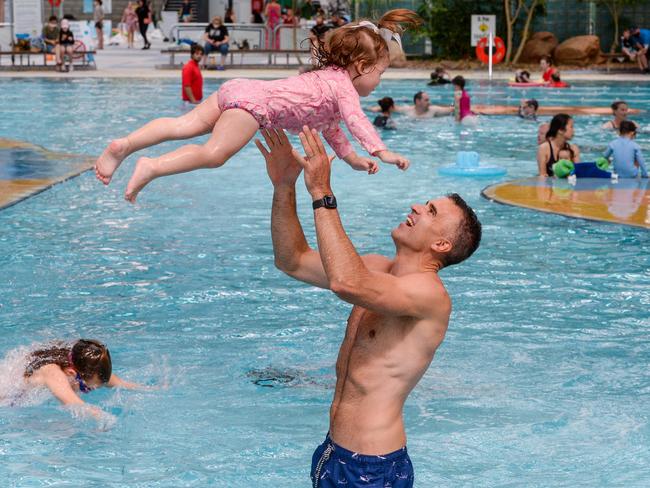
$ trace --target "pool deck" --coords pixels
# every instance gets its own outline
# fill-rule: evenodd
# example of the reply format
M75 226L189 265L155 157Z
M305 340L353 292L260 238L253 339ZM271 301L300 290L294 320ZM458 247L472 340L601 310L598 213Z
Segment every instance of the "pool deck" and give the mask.
M172 47L172 43L164 43L160 40L153 40L151 50L131 49L121 46L108 46L96 55L97 71L75 71L71 73L61 73L53 71L0 71L0 78L147 78L180 79L180 70L168 69L157 69L155 65L166 64L169 56L161 53L161 49ZM228 68L224 71L203 71L203 77L210 79L226 79L238 77L263 78L279 78L295 75L298 70L269 67L261 61L260 67L251 69ZM563 79L570 82L581 81L634 81L642 83L650 83L650 76L638 73L611 73L583 70L585 71L562 71ZM392 68L383 75L383 79L429 79L431 69L410 69ZM481 71L453 70L454 75L459 74L471 80L488 80L487 68ZM494 71L493 80L508 80L513 76L511 71ZM266 59L265 55L260 55L261 60Z

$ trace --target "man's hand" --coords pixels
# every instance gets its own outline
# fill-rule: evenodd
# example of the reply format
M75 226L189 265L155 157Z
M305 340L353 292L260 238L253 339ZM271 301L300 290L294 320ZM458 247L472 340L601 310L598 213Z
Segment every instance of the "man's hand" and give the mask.
M282 130L270 129L272 130L262 130L261 132L270 150L266 149L259 139L255 139L255 143L265 159L267 168L267 172L274 187L285 185L293 186L299 175L302 170L301 166L296 160L294 156L294 151L284 131Z
M314 199L322 198L323 196L332 194L330 183L331 163L334 157L328 155L320 138L317 131L304 126L302 131L299 135L302 144L305 151L305 157L301 156L295 149L293 152L295 158L305 171L305 183L309 192Z
M343 159L354 169L360 171L365 171L369 174L375 174L379 170L379 166L375 160L357 155L354 151L347 156Z
M384 162L390 164L395 164L398 168L402 170L406 170L410 165L410 161L402 155L386 150L376 152L376 156L380 158Z

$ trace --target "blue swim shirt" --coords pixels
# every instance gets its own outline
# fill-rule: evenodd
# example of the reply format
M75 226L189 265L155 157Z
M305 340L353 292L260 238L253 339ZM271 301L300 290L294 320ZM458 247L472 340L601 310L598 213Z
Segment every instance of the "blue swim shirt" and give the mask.
M636 178L640 169L642 177L648 177L647 171L640 146L629 138L622 136L609 143L607 150L604 153L604 157L608 158L613 155L614 171L622 178ZM639 164L639 169L635 165L635 160Z

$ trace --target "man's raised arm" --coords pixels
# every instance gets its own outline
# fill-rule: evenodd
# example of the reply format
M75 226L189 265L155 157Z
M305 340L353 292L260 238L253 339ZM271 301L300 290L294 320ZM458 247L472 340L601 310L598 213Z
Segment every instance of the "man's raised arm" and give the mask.
M315 210L315 219L320 257L327 279L329 288L345 301L385 314L397 316L430 317L440 305L436 296L443 296L433 291L430 280L421 277L411 277L405 278L393 276L389 273L370 269L367 262L357 252L342 226L338 212L335 207L325 205ZM296 158L305 171L305 182L308 190L315 201L332 195L330 183L331 160L327 155L318 133L305 127L299 135L306 153L305 159L296 154Z
M301 166L297 163L293 154L293 149L284 132L280 130L264 130L262 134L270 150L265 148L259 140L254 141L266 160L267 170L274 188L271 222L272 238L276 267L294 278L322 288L328 288L328 281L322 266L319 254L308 245L296 211L296 196L295 183L302 170Z

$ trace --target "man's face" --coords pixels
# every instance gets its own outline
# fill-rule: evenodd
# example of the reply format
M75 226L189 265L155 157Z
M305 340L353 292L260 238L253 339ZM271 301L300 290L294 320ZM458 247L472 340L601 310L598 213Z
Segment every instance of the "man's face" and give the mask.
M425 251L433 247L434 252L443 241L453 244L453 237L462 218L462 211L448 196L433 200L411 205L411 211L403 222L392 231L392 236L397 245L407 247L415 251Z
M198 63L201 59L203 56L203 51L197 50L191 55L192 59Z
M526 103L523 107L523 111L524 115L529 116L531 116L535 114L535 110L534 106L530 105Z
M416 108L423 110L428 110L430 106L430 98L428 94L424 93L423 93L419 99L416 99L415 104Z

